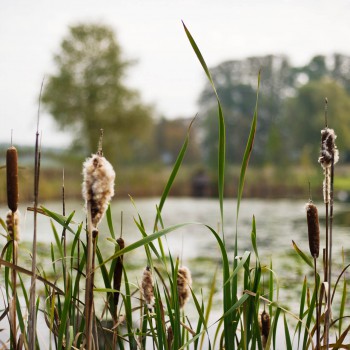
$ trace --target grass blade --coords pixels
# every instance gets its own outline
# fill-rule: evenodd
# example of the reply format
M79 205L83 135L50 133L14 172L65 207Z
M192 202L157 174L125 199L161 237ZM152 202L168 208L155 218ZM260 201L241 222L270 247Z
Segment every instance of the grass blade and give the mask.
M197 57L200 62L205 73L211 85L217 100L218 108L219 135L218 160L218 188L220 205L221 221L223 231L223 209L224 187L225 159L226 157L226 138L225 123L220 100L216 89L211 75L206 63L197 45L191 34L185 24L182 21L185 32L190 43Z
M154 233L149 235L145 237L140 240L133 243L120 250L108 258L101 264L95 268L95 270L99 268L99 267L116 258L119 256L127 253L145 245L146 244L148 244L154 240L180 228L190 224L200 224L198 223L184 223L182 224L178 224Z
M302 251L300 249L294 241L292 241L293 247L299 256L313 269L314 268L312 260Z
M258 77L258 84L257 88L256 103L253 118L250 131L243 158L239 180L237 199L236 220L236 229L237 227L237 223L239 214L240 204L243 192L246 172L253 147L256 131L257 124L258 106L258 101L260 85L260 76L261 74L259 70Z
M161 198L158 206L158 210L155 221L154 226L154 232L156 231L158 222L159 220L159 215L161 212L164 205L166 199L169 193L176 176L181 165L187 149L189 141L190 133L191 128L194 121L194 119L193 119L190 124L188 128L187 134L184 142L181 148L177 158L175 162L174 166L167 183L161 196Z
M286 346L286 350L292 350L292 346L291 339L290 335L289 330L288 324L286 319L286 315L284 313L284 326L285 334Z

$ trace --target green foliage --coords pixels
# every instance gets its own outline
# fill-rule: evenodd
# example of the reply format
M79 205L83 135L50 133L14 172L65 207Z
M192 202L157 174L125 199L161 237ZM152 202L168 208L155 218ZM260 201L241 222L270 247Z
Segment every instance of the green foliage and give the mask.
M126 68L131 64L122 59L122 53L113 31L108 26L97 24L82 24L70 27L69 33L63 40L59 51L54 58L57 72L49 77L43 94L42 101L61 129L68 130L74 139L74 146L79 149L83 149L85 154L94 152L97 146L99 129L108 130L104 138L104 149L112 163L146 158L150 156L145 151L145 143L149 140L153 126L150 108L141 104L137 92L127 88L123 82Z
M262 82L260 89L261 95L259 106L259 122L257 126L256 145L253 158L256 165L267 162L281 165L285 165L288 160L297 160L300 155L300 150L306 145L311 145L314 153L319 135L320 121L324 113L319 107L326 95L330 102L330 108L334 108L334 115L340 116L339 120L335 120L334 127L338 130L338 125L344 125L348 128L345 118L350 92L350 57L337 54L330 57L314 56L307 65L299 67L293 67L286 56L273 56L251 57L241 60L226 61L211 69L211 76L216 87L225 116L227 134L231 136L227 140L227 159L229 163L238 163L242 157L245 145L241 141L241 136L248 133L250 123L248 117L252 114L255 98L254 86L258 72L261 68ZM204 135L203 146L204 158L214 167L216 146L215 135L212 131L218 128L214 121L213 116L216 112L216 100L211 94L211 84L208 83L203 89L199 101L201 113L204 117L201 125ZM349 146L345 145L344 151L348 152ZM347 143L347 137L342 142Z
M320 128L325 125L325 120L324 111L321 107L326 96L328 100L329 119L328 122L336 132L337 136L337 145L341 152L342 161L346 161L349 157L350 153L350 141L348 136L350 131L350 123L347 116L350 106L350 96L346 91L339 83L329 80L322 80L308 83L300 88L297 92L296 96L288 101L285 109L286 113L283 122L286 129L290 132L286 135L285 140L286 144L291 151L290 155L296 160L300 158L301 152L307 144L313 159L317 159L319 152Z

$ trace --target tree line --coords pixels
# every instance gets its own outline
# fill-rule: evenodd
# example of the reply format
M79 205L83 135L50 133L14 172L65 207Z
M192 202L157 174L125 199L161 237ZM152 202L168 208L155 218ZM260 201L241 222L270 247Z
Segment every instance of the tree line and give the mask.
M259 96L258 124L252 161L256 164L285 164L297 161L302 157L318 158L317 142L320 138L319 130L324 126L324 98L329 98L328 116L339 137L338 147L342 150L342 161L350 160L350 139L346 137L350 130L350 121L347 114L350 109L350 56L334 54L330 56L319 55L314 57L304 66L293 66L287 56L272 55L227 61L210 69L221 101L226 120L227 140L227 161L232 164L241 162L255 104L258 73L261 69L261 86ZM87 153L95 151L101 127L107 131L104 137L104 150L114 164L134 164L154 162L173 163L191 122L187 115L182 119L172 120L156 117L153 108L142 103L138 92L125 85L124 78L131 63L123 59L122 50L112 29L102 24L82 24L71 27L54 58L56 72L48 77L42 101L60 128L71 133L73 140L71 149ZM217 147L216 98L207 84L198 98L198 117L191 131L191 145L186 161L216 165Z

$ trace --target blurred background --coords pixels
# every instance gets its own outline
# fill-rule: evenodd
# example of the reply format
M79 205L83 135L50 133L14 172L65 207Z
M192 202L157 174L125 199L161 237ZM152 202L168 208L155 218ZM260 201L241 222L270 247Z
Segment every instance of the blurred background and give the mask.
M350 153L350 50L348 46L350 2L339 0L331 6L325 1L263 1L253 0L238 2L224 0L217 2L193 0L168 3L160 0L144 1L63 1L52 3L37 1L32 3L17 0L0 2L0 110L2 125L0 131L1 163L5 165L5 151L12 142L19 150L21 200L32 199L34 147L41 84L44 78L39 127L42 153L40 186L40 199L45 200L60 199L63 168L65 173L66 196L79 199L81 191L81 166L85 158L97 150L100 128L104 129L103 151L115 167L117 174L116 188L119 197L154 197L160 195L193 119L197 115L190 131L190 142L183 166L172 188L171 196L215 197L217 193L216 177L218 128L216 99L184 32L181 20L186 24L196 41L210 69L221 100L226 121L227 141L227 159L226 196L236 196L240 166L255 106L258 73L261 68L261 81L257 132L245 189L245 197L276 198L308 198L308 181L317 188L312 195L317 198L322 196L322 171L317 163L321 130L325 125L324 98L328 98L328 124L336 130L340 159L336 180L337 195L345 201L350 187L349 169ZM6 201L6 178L2 169L0 200Z

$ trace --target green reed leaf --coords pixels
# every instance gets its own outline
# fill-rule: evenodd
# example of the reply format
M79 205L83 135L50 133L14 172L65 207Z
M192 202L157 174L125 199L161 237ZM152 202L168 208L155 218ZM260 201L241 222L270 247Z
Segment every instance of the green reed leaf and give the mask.
M286 346L286 350L292 350L292 344L290 335L289 330L289 329L285 313L284 315L284 326L285 334Z
M111 207L109 203L107 210L106 211L106 217L109 230L110 233L113 239L115 239L115 234L113 224L112 216L111 211Z
M64 304L62 313L60 316L60 323L58 337L58 349L62 349L63 347L63 342L65 339L66 325L68 321L68 315L71 303L70 287L70 283L69 282L69 286L67 291L66 291Z
M152 231L156 231L158 222L159 220L159 216L163 208L166 198L167 198L173 183L176 177L183 160L184 157L188 146L190 136L190 132L194 119L193 119L190 124L188 128L186 137L178 155L168 180L161 196L160 201L158 206L158 210L155 221L154 226L154 230Z
M228 280L224 283L229 283L238 273L250 257L250 253L251 254L249 251L245 251L243 255L239 261L239 262L232 274L231 276L230 274L229 280Z
M298 247L296 243L292 240L293 247L299 256L312 268L313 268L313 263L311 259Z
M72 221L72 219L75 213L75 211L74 211L67 217L64 216L49 210L46 208L42 206L41 205L41 209L45 212L44 213L50 217L54 220L58 222L61 226L65 228L73 234L75 234L75 232L69 225Z
M271 325L270 330L266 344L265 349L265 350L269 350L271 346L271 343L276 334L278 320L281 310L280 308L277 308Z
M253 249L254 249L255 254L257 259L259 260L259 257L257 245L257 241L256 226L255 217L253 214L252 225L251 240Z
M105 264L110 261L120 256L136 249L137 248L144 246L146 244L148 244L154 240L167 234L178 229L187 225L192 224L190 223L183 223L185 224L180 224L172 226L163 230L156 232L145 237L140 240L133 243L120 250L111 256L98 266L94 269L97 270L100 266ZM199 224L197 223L191 223L194 224Z
M226 157L226 139L225 122L223 114L220 100L211 75L206 63L194 39L185 24L182 21L185 32L190 43L205 73L211 85L217 100L218 108L219 135L218 160L218 187L220 207L222 230L224 230L223 221L223 209L224 187L225 159Z
M216 285L216 280L218 268L216 268L210 287L206 309L205 318L205 323L208 324L209 320L210 313L213 305L213 298L215 293ZM203 332L200 343L200 349L204 348L203 347L204 339L205 335ZM209 343L210 343L209 339L209 335L208 338Z
M345 277L344 276L343 283L342 293L340 309L339 314L339 337L340 337L342 333L342 329L343 319L345 313L345 309L347 298L347 282Z
M258 101L260 85L260 76L261 74L259 70L258 77L258 82L256 98L256 103L252 122L248 139L241 166L239 181L237 198L236 221L236 226L238 220L241 201L244 187L246 171L248 166L253 147L256 131L257 124L258 108Z
M313 318L316 304L317 291L315 290L314 290L310 305L307 311L307 317L305 325L305 329L303 343L303 349L307 349L307 344L308 342L312 342L312 338L308 331L311 327L311 322Z

